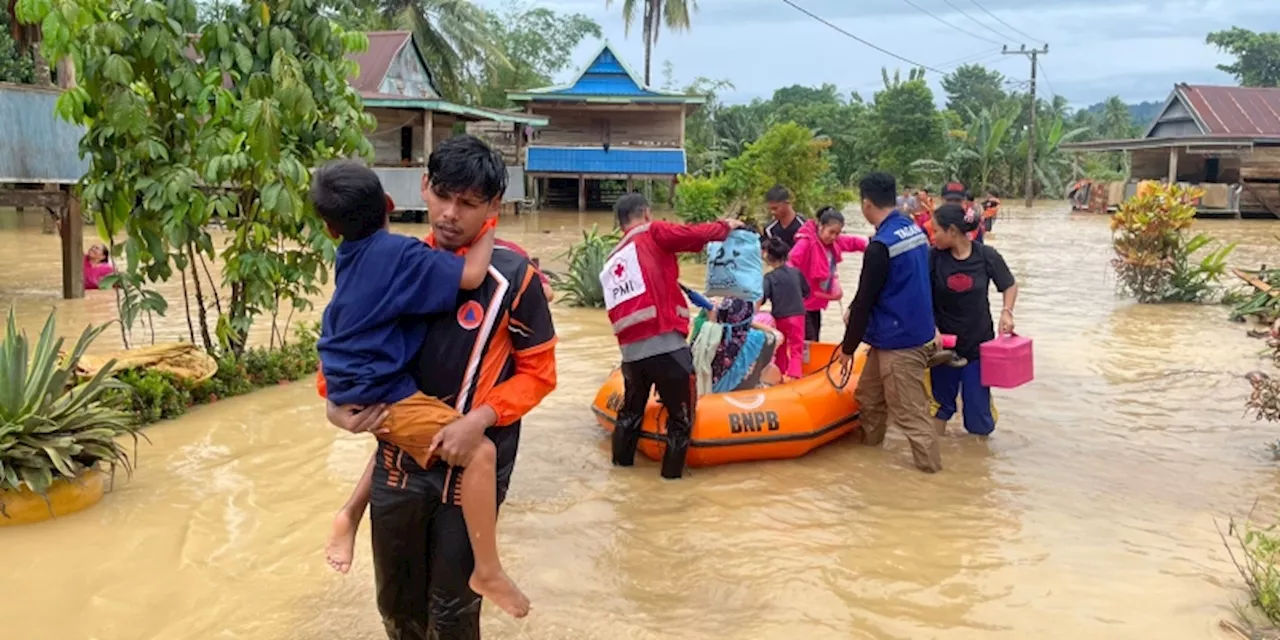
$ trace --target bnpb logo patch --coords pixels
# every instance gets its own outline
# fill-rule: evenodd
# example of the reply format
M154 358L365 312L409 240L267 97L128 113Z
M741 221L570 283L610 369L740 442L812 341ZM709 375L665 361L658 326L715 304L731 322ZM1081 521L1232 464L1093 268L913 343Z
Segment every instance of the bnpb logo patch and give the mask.
M457 310L457 321L459 326L465 330L469 331L477 329L482 324L484 317L484 309L477 301L467 301Z

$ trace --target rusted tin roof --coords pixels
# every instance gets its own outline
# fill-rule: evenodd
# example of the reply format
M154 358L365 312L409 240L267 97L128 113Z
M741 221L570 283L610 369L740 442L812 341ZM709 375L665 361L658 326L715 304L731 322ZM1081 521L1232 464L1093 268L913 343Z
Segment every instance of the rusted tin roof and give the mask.
M352 56L360 68L358 75L350 83L360 92L377 93L382 82L386 76L395 57L411 41L411 31L379 31L366 33L370 47L365 52Z
M1280 135L1280 88L1256 88L1181 84L1176 88L1195 115L1206 134L1217 135L1275 137Z

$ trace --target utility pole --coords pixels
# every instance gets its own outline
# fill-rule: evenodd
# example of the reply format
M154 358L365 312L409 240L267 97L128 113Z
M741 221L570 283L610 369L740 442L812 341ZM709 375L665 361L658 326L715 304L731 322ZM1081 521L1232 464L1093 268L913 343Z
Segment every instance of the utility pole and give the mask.
M1036 122L1037 108L1036 87L1037 59L1038 55L1047 55L1049 45L1045 44L1041 49L1027 49L1025 44L1017 50L1010 51L1006 45L1002 50L1003 55L1023 55L1029 57L1031 66L1030 77L1030 121L1028 135L1028 151L1025 187L1026 195L1025 206L1030 209L1033 203L1034 183L1034 160L1036 137Z

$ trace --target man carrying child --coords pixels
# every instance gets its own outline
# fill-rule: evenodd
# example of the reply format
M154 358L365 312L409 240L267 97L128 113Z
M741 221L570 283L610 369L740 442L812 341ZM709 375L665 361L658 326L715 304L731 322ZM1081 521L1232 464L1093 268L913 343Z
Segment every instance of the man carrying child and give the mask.
M398 640L479 639L479 597L475 556L491 552L492 539L476 539L477 529L489 528L489 521L473 527L473 516L494 518L509 486L519 441L521 418L555 387L555 332L537 270L519 253L500 247L493 250L482 283L468 290L457 267L442 269L430 284L418 284L416 295L441 299L439 307L448 312L402 318L401 327L419 326L420 344L408 338L379 350L408 350L408 375L415 388L411 400L421 405L434 400L449 410L435 406L425 420L438 422L460 415L437 430L428 444L426 465L420 462L421 448L396 436L406 428L393 404L400 392L367 406L328 404L330 422L350 432L373 431L381 436L372 468L370 510L378 605L389 637ZM505 186L507 172L500 157L473 136L458 136L439 145L430 157L422 185L433 231L427 244L448 253L484 252ZM527 602L513 584L487 594L517 616L527 610ZM471 495L466 490L487 484L495 493L481 496ZM493 466L485 468L484 456L491 445L495 453ZM370 278L362 286L387 289L387 283ZM386 311L371 306L369 315ZM474 479L473 474L497 476ZM413 420L424 420L422 411Z

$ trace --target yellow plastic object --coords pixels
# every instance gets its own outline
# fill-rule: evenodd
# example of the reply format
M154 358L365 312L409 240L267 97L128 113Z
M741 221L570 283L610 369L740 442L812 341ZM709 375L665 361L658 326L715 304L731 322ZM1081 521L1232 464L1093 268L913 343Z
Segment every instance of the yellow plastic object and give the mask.
M106 489L108 476L96 467L86 471L74 480L56 479L47 492L47 499L24 488L19 491L0 491L0 527L31 524L74 513L89 508L101 500Z

